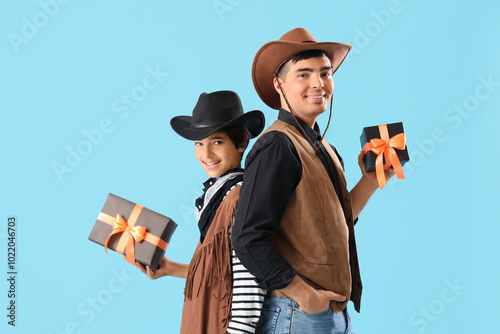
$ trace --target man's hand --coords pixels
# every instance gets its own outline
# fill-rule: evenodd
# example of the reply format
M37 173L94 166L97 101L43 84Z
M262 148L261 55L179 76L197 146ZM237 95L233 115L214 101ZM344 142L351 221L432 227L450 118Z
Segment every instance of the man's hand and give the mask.
M378 187L378 184L377 177L375 172L371 172L367 173L364 158L364 154L362 150L358 156L358 164L361 170L362 174L362 179L364 178L371 186L375 191ZM395 175L395 172L393 168L389 168L389 169L384 171L385 176L386 180L387 181Z
M335 293L331 291L323 290L319 290L311 289L315 291L308 295L306 299L301 302L296 301L299 305L299 309L304 312L309 313L317 313L325 311L330 306L330 302L332 301L342 302L346 300L345 296Z
M318 313L327 310L331 301L335 301L342 302L346 300L345 296L330 291L322 290L317 290L306 283L303 279L296 275L290 284L284 288L279 290L279 291L299 304L299 309L304 312L309 313Z

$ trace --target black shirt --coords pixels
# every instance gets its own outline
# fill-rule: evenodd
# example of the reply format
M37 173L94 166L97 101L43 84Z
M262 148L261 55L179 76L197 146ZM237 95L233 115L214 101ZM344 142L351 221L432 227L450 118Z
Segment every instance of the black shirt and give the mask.
M281 255L270 239L278 230L281 219L288 204L291 195L302 178L302 165L298 154L292 142L283 132L272 131L265 134L256 142L246 158L245 167L245 172L232 234L233 247L239 259L264 289L273 290L285 287L292 281L297 272L292 267ZM331 180L340 199L340 193L337 174L334 164L325 148L321 145L317 153ZM320 142L321 136L317 123L312 128L299 119L299 121L310 140L317 146ZM297 128L302 133L293 116L287 111L280 109L278 119ZM343 162L333 145L332 147L343 166Z

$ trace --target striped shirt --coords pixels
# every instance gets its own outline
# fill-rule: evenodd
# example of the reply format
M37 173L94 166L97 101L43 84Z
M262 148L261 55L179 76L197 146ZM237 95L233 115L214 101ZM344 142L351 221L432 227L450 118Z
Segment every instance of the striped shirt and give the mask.
M255 278L241 263L233 251L232 256L233 282L232 315L228 328L228 332L233 334L248 333L254 334L260 317L264 299L266 292L256 283Z
M233 249L231 258L233 283L232 313L230 322L227 331L232 334L254 334L256 331L256 326L260 317L264 298L266 295L266 290L262 289L257 283L254 276L244 267L236 256ZM239 182L229 190L226 195L236 186L241 186L243 182Z

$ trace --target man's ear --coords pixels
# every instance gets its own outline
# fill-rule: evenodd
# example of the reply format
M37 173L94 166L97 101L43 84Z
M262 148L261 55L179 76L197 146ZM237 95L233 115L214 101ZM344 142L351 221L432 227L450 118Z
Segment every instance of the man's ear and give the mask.
M282 83L284 82L279 77L275 76L273 80L273 84L274 88L277 92L277 93L281 95L281 91L280 86L278 82L278 80L281 80L281 84Z

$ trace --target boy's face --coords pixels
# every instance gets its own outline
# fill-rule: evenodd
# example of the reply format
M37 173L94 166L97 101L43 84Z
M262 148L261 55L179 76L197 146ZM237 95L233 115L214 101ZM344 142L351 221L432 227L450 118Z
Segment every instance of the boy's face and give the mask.
M239 168L241 164L241 159L244 148L237 149L232 141L224 131L219 131L201 140L195 141L195 154L197 159L209 177L215 178L220 176L227 171L234 168Z
M326 110L333 94L334 86L332 75L332 67L329 58L323 56L300 60L298 62L287 64L288 69L283 78L279 78L282 87L291 106L299 118L300 118L312 127L316 121L317 117ZM275 88L280 95L282 109L289 109L279 88L278 83L275 78L274 83Z

